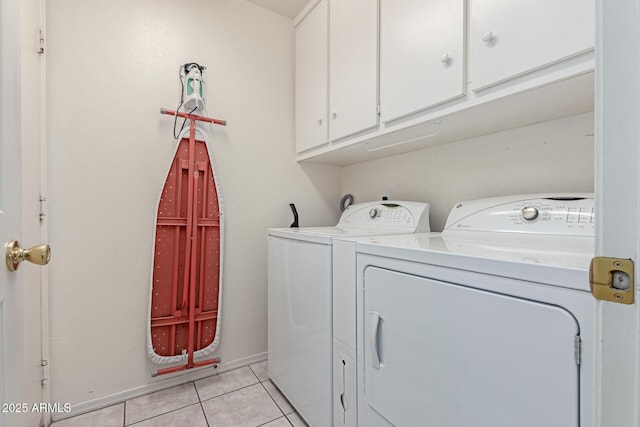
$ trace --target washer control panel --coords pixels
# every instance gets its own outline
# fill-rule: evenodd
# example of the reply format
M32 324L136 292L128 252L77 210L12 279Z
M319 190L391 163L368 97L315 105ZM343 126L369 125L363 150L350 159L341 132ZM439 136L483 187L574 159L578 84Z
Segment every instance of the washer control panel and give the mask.
M513 196L478 200L458 203L453 208L447 220L445 230L480 231L526 233L583 236L595 236L595 206L593 194L577 193L579 194L554 194Z
M429 219L429 204L417 202L397 201L381 201L356 204L348 206L342 215L337 225L338 227L349 228L375 228L387 230L397 228L399 232L430 232Z

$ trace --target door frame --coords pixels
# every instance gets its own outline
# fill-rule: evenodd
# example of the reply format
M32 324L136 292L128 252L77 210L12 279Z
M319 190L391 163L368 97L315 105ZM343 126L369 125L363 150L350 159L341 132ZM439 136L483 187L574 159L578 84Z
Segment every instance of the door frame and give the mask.
M598 216L596 231L596 255L632 259L635 263L635 278L640 277L640 265L638 257L640 250L640 167L640 118L640 30L637 24L640 19L640 0L596 0L596 81L595 104L595 179L596 209ZM601 403L596 409L597 425L604 426L634 427L640 424L640 417L638 413L640 354L640 304L638 300L640 287L636 284L635 305L626 305L599 301L597 311L597 326L600 332L598 358L599 364L597 401Z

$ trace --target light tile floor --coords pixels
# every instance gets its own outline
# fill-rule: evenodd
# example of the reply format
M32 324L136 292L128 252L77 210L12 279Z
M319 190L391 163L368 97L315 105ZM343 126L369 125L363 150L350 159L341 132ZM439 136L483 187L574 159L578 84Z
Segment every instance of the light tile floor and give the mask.
M307 425L267 376L265 361L146 395L112 406L52 423L52 427L121 427L125 426L146 427L173 427L177 426L192 427L306 427Z

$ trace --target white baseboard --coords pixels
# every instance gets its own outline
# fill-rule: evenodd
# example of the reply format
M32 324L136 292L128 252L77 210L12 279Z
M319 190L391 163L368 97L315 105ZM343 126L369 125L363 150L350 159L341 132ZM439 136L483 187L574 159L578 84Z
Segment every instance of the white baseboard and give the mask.
M217 365L217 367L209 366L186 371L182 372L171 377L148 384L120 392L87 401L74 404L72 404L70 412L57 414L52 415L52 421L56 421L111 406L125 401L134 398L165 389L221 373L227 371L246 366L266 360L267 354L265 352L230 362L223 362Z

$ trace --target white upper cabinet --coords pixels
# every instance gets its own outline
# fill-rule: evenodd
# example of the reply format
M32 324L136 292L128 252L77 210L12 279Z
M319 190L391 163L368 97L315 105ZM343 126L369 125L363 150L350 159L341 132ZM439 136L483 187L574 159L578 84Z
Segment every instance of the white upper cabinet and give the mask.
M465 89L464 73L465 69L465 9L465 0L380 0L380 93L381 121L388 122L464 95Z
M296 132L297 160L346 165L558 118L593 111L593 82L595 23L594 0L311 0L296 19Z
M534 70L593 49L595 36L595 6L593 0L468 0L470 8L470 78L473 90L480 90Z
M329 136L332 141L378 126L377 102L378 38L378 0L334 0L330 3L329 24L329 83L329 94L330 113Z
M328 122L327 118L328 110L328 0L322 0L296 28L295 57L295 102L296 150L299 153L328 143Z

